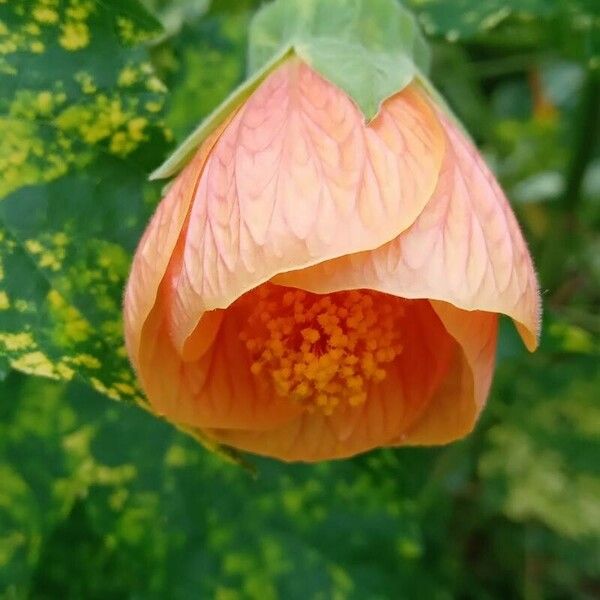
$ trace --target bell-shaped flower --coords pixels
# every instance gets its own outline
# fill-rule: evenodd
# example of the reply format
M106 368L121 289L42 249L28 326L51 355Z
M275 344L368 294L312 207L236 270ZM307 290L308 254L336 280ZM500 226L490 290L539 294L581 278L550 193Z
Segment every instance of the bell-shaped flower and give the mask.
M249 97L228 112L177 176L158 208L136 252L124 300L127 348L153 411L224 445L286 460L313 461L350 456L376 447L448 443L470 433L485 404L493 375L499 315L512 317L528 349L535 349L539 330L539 295L534 268L523 236L504 194L471 141L428 89L416 79L383 101L375 117L368 123L353 97L293 54L274 65Z

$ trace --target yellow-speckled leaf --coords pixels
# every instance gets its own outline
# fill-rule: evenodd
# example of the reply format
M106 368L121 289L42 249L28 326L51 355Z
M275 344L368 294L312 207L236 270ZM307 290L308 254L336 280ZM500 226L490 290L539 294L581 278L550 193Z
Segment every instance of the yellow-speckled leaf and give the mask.
M68 380L79 374L97 390L115 399L141 398L122 346L121 317L121 290L128 271L130 256L155 200L143 189L148 169L163 152L169 136L161 120L166 90L154 71L143 43L161 31L158 22L135 0L13 0L0 4L0 230L0 352L14 368L30 374Z
M505 45L536 48L551 47L555 50L560 47L561 51L575 58L588 62L589 67L597 69L600 63L600 7L597 0L405 0L407 4L415 11L424 30L430 36L443 38L449 42L470 42L476 40L478 44Z

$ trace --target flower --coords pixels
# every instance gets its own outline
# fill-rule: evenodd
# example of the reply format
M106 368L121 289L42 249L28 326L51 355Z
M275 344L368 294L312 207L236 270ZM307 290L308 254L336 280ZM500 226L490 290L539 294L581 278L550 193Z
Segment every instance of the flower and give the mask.
M493 374L499 314L511 316L529 350L536 348L539 329L539 293L531 258L515 218L499 186L468 138L416 81L385 101L375 119L367 124L351 98L297 58L290 58L271 72L250 97L205 140L162 200L137 249L125 297L126 347L153 410L173 422L199 431L219 443L285 460L315 461L350 456L375 447L447 443L471 432L486 400Z

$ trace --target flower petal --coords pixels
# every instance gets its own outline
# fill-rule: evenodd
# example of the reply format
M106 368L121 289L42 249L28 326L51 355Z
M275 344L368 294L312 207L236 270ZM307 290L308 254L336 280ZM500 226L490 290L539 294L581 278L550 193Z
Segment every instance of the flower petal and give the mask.
M406 347L397 360L395 369L390 369L385 380L370 387L367 401L360 407L338 409L330 416L325 416L320 412L304 413L280 427L267 431L257 431L222 429L210 429L206 433L218 441L244 450L292 461L316 461L349 456L380 446L391 444L419 423L422 415L429 411L429 404L450 375L449 370L461 354L457 343L448 333L428 301L414 301L407 308L406 328L402 332Z
M444 301L466 310L479 310L506 314L514 319L527 347L532 351L537 345L540 323L540 307L538 287L532 262L524 239L509 204L494 178L475 148L447 118L440 114L439 118L446 132L447 149L441 174L433 197L412 226L392 241L373 251L358 253L322 263L311 268L283 274L273 279L277 284L294 286L318 293L326 293L345 289L368 288L407 298L428 298Z
M134 257L125 293L124 312L126 341L129 355L135 367L138 368L138 355L142 328L156 300L159 286L165 274L186 219L198 180L203 169L208 155L222 131L227 125L228 119L207 139L187 166L173 183L164 199L160 203L147 228L139 244Z
M462 351L455 358L456 362L449 371L449 376L433 397L422 417L412 428L397 441L397 445L422 445L443 444L462 438L472 430L479 414L483 408L492 382L496 349L498 315L479 311L467 312L444 302L433 301L431 304L448 332L458 343Z
M173 332L176 345L180 349L205 310L228 307L237 297L280 272L297 269L348 253L378 247L411 225L433 192L441 165L444 140L438 117L419 89L412 85L385 102L377 118L366 127L362 115L346 94L294 58L275 70L248 100L218 140L206 164L195 195L186 236L183 263L178 278L173 314Z
M213 311L206 313L186 345L185 351L181 355L175 348L171 340L168 308L168 277L160 288L158 300L144 325L138 365L138 375L154 411L176 423L196 428L215 427L269 429L287 422L299 414L298 407L267 393L258 386L251 375L249 358L237 336L247 316L242 310Z

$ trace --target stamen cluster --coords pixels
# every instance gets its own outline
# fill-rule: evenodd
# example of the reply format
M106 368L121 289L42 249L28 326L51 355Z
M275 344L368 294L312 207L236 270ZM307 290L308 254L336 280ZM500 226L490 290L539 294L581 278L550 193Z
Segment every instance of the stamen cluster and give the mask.
M359 406L367 402L369 386L385 380L390 365L402 351L399 322L404 314L404 301L368 290L356 290L320 295L265 283L257 292L258 299L240 336L251 357L251 372L258 378L271 383L277 395L301 404L310 412L318 410L329 416L340 405Z

